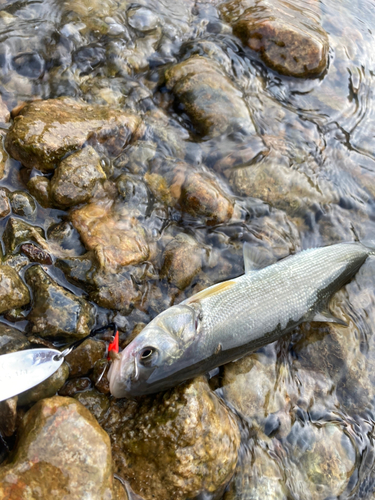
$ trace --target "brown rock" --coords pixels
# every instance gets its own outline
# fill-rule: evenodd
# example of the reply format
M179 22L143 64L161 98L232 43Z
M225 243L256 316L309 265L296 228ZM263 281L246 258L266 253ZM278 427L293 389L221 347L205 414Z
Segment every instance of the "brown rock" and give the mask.
M16 427L17 407L17 396L4 401L0 402L0 433L4 436L9 437L13 435L15 431Z
M3 239L7 255L8 254L14 253L18 246L22 243L30 241L33 241L39 245L42 249L48 250L48 246L44 238L44 232L41 228L36 226L34 227L21 219L14 217L10 217L7 222L3 235Z
M73 397L76 393L81 392L89 388L91 385L90 379L86 378L75 378L77 379L68 380L59 391L59 395L62 396L66 396Z
M164 254L164 260L160 275L166 277L168 281L176 286L181 290L185 289L191 282L196 275L201 270L202 264L203 250L198 244L196 240L187 234L178 234L166 247Z
M104 342L89 338L83 342L80 346L72 351L65 359L65 360L68 365L70 373L70 378L72 378L87 375L94 366L96 361L104 357L106 349Z
M82 208L76 210L71 214L71 218L73 225L78 231L85 246L89 250L94 250L97 259L101 266L108 269L116 270L118 266L125 266L133 264L137 264L146 260L150 254L145 232L143 228L135 217L130 213L126 213L117 212L112 206L112 201L90 203Z
M38 264L27 269L25 274L25 278L32 290L33 294L33 306L31 311L28 316L31 332L37 334L42 337L53 338L65 338L69 340L82 338L88 335L94 323L94 307L82 298L76 296L55 283L43 270Z
M91 198L98 181L106 179L106 176L100 165L100 157L92 147L88 146L64 159L57 168L51 181L51 192L54 202L61 207L69 207L86 202Z
M21 307L29 303L30 301L30 297L29 290L20 278L15 270L6 265L0 265L0 314L10 309Z
M216 62L200 56L194 56L176 65L167 70L165 75L167 86L183 104L186 112L199 132L206 136L215 137L227 131L231 132L239 130L248 134L254 134L255 130L246 105L242 98L242 94L225 74L223 70Z
M104 143L116 136L116 144L111 146L111 150L120 149L126 145L136 131L140 123L140 119L134 115L102 106L90 106L84 103L68 98L60 98L43 101L37 101L27 104L15 118L6 138L6 147L11 156L19 161L28 168L36 168L42 171L53 170L58 162L68 153L80 149L88 139L94 135L100 142Z
M12 500L50 499L52 495L59 499L81 500L86 497L92 500L110 500L114 498L112 490L113 484L110 442L108 436L100 427L90 412L74 399L56 396L39 402L25 414L16 452L12 462L0 469L0 498Z
M41 176L34 176L28 181L27 186L30 192L44 208L51 206L52 202L50 190L50 181L47 177Z
M37 262L41 264L48 265L52 265L52 258L48 252L39 248L35 245L31 244L23 244L20 248L21 252L28 257L31 262Z
M244 12L233 25L233 32L251 49L258 52L263 62L272 69L284 75L302 78L319 76L326 70L328 63L328 51L329 47L328 36L316 20L310 18L305 11L301 11L299 16L283 2L275 2L270 6L262 0L258 1ZM241 2L236 1L228 3L236 6ZM225 3L226 9L230 10L229 5ZM298 21L299 17L303 19L303 23Z
M29 346L29 341L24 334L20 331L14 328L3 323L0 323L0 355L18 351L22 350Z
M109 433L113 442L113 450L116 473L131 484L132 489L147 500L162 500L169 499L180 500L210 493L222 491L232 475L236 464L239 444L239 431L233 416L214 394L210 390L206 381L203 377L164 393L142 399L139 403L119 399L108 411L108 415L102 425Z

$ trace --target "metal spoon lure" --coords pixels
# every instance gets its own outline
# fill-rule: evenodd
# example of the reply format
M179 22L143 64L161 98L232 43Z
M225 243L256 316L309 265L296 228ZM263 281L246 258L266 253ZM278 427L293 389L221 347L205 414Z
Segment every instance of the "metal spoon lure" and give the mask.
M17 395L37 385L45 380L58 370L67 355L89 337L93 336L110 328L114 330L114 338L108 347L108 351L114 350L118 353L118 333L117 326L113 323L97 330L92 330L88 336L72 343L62 351L56 349L44 348L39 348L20 351L3 355L0 356L0 402Z

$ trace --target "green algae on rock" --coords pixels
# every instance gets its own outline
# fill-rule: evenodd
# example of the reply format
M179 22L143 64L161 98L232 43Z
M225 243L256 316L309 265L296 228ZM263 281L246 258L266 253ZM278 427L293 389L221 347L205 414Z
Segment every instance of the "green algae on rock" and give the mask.
M134 115L118 110L102 106L93 106L68 98L59 98L42 101L37 101L27 104L15 118L6 138L6 147L11 156L20 161L26 168L34 168L46 172L54 169L59 161L68 153L81 149L90 136L95 135L102 144L115 133L119 143L117 147L124 147L134 135L140 123L140 119Z
M54 201L59 207L68 207L89 201L92 196L98 181L106 179L106 175L102 169L100 162L100 157L92 147L88 146L62 160L56 170L51 180L51 194Z
M38 402L24 416L16 451L12 462L0 468L0 497L12 500L27 500L31 498L51 499L51 491L58 498L68 498L72 500L81 500L88 496L93 500L114 500L111 452L109 437L101 428L88 410L74 399L56 396Z
M30 301L30 294L28 289L14 269L7 265L0 265L0 314L11 309L21 307L27 305Z
M163 500L170 498L181 500L203 494L223 493L223 489L232 476L236 465L239 445L239 431L234 416L210 390L205 378L201 377L164 393L151 397L143 398L139 403L123 400L113 403L102 424L111 437L116 472L130 483L133 490L148 500Z
M199 132L205 136L214 137L227 132L243 131L247 134L255 134L255 129L246 105L242 98L242 94L225 74L222 68L215 62L200 56L194 56L166 70L165 74L167 87L173 92L184 105L186 112Z
M11 254L15 252L20 244L32 241L36 243L44 249L48 250L48 246L44 237L44 232L39 226L33 226L18 218L14 217L10 217L7 222L3 235L3 239L5 247L6 254Z
M94 307L82 298L76 296L59 285L51 279L39 265L35 265L26 270L25 277L26 281L32 289L33 295L33 301L32 308L28 316L31 332L47 338L63 338L69 340L82 338L88 335L95 321L94 311Z

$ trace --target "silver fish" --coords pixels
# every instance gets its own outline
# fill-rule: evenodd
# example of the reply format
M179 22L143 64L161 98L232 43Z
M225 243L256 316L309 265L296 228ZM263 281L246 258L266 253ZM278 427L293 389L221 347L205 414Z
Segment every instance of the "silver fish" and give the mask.
M109 377L111 393L117 398L138 396L161 391L241 357L279 338L305 321L325 321L346 324L333 316L328 307L329 298L352 278L370 255L375 253L375 242L365 243L353 242L306 250L264 267L260 252L248 246L244 248L245 274L237 278L220 283L198 293L178 305L171 307L154 318L124 350L111 366Z

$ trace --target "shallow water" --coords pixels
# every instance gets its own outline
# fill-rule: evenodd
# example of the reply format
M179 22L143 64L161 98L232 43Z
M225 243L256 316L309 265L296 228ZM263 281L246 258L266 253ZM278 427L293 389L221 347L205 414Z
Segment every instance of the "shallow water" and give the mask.
M375 239L375 153L374 47L375 3L369 0L279 2L292 8L298 24L304 25L307 15L327 32L329 39L328 69L318 78L304 79L283 76L266 67L257 54L244 46L234 34L220 2L165 1L145 0L137 4L121 0L78 0L62 2L46 1L0 2L0 94L9 111L24 101L68 96L95 104L131 110L145 121L147 130L143 137L112 157L98 147L109 181L114 181L122 174L130 174L133 184L120 204L138 210L137 215L155 252L149 261L128 268L142 298L131 311L114 311L96 305L98 327L115 320L121 328L123 344L138 322L146 323L170 305L213 283L235 277L243 272L242 245L245 241L270 249L278 259L302 249L356 239ZM290 335L251 356L221 369L211 384L240 419L242 440L238 471L224 498L246 500L258 498L319 499L371 499L375 491L375 378L375 339L373 332L375 313L375 263L368 261L351 284L334 296L331 309L350 323L348 328L306 324ZM209 60L231 84L252 118L234 121L228 116L229 129L219 129L196 118L164 76L167 69L196 55ZM222 222L177 206L165 206L144 183L145 174L181 160L204 176L208 172L235 203L234 216ZM163 278L161 255L170 239L181 233L195 237L202 254L202 267L184 287ZM41 172L27 169L14 159L8 159L1 185L11 191L26 190L27 180ZM44 208L37 203L37 214L23 219L51 234L51 227L69 218L68 211L60 207ZM59 253L60 258L84 255L85 249L75 229ZM86 296L86 290L70 282L54 265L46 267L48 274L73 293ZM27 329L26 313L17 322L18 329ZM1 235L8 221L7 216L0 221ZM9 123L0 124L6 132Z

